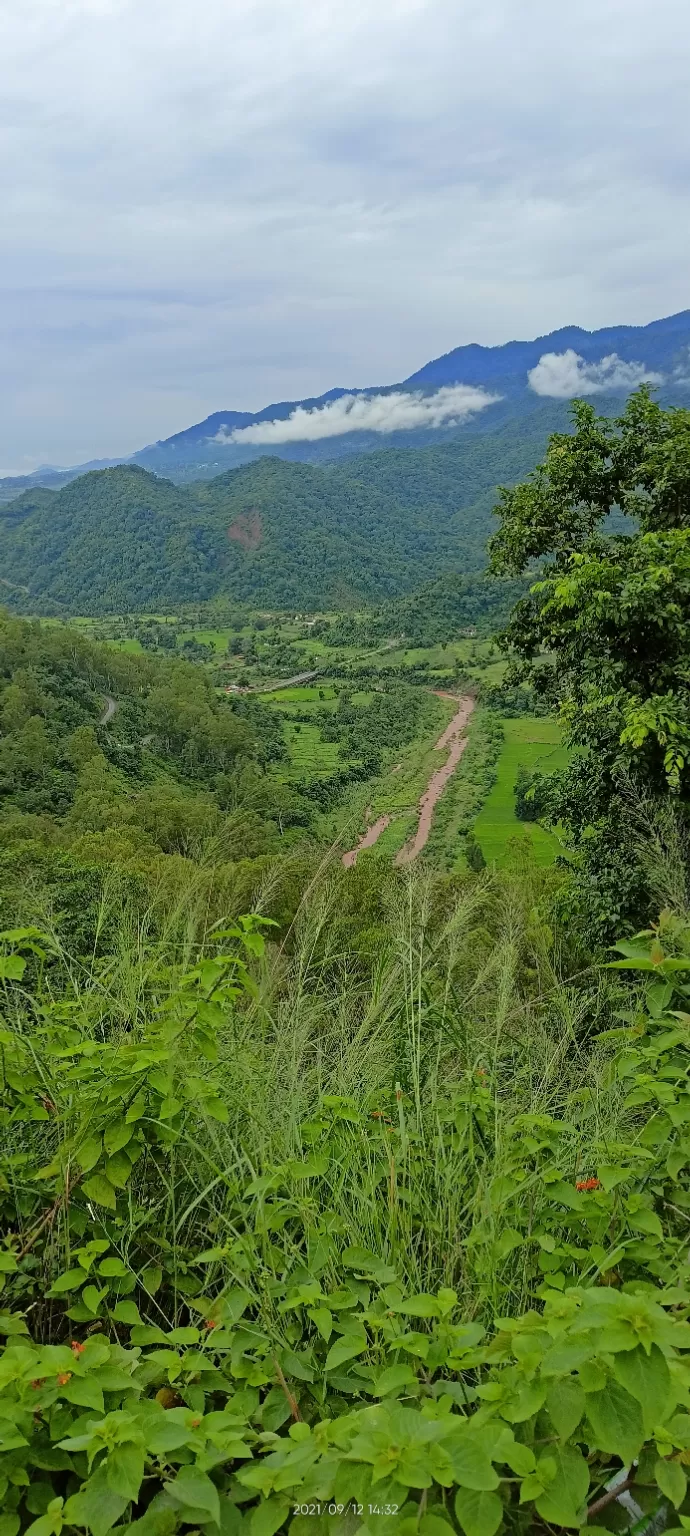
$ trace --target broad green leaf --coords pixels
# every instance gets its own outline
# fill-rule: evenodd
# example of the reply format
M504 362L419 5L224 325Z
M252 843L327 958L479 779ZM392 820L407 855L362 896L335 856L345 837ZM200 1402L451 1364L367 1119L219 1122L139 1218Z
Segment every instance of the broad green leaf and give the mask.
M403 1300L396 1306L395 1310L404 1315L427 1318L439 1316L440 1309L437 1299L429 1293L419 1293Z
M196 1466L184 1465L180 1469L175 1480L165 1484L166 1490L175 1503L186 1509L205 1512L207 1519L219 1524L220 1512L218 1490L210 1478Z
M141 1275L141 1283L147 1293L153 1295L157 1292L161 1285L163 1276L162 1268L157 1265L148 1265L143 1271Z
M524 1236L513 1228L507 1227L502 1231L495 1244L495 1252L496 1256L499 1260L505 1258L515 1249L523 1244L524 1240Z
M16 1536L20 1528L20 1518L18 1514L13 1512L0 1515L0 1536ZM31 1533L35 1536L51 1536L54 1529L54 1522L50 1521L43 1531L36 1528L42 1526L46 1517L42 1517L27 1528L27 1536Z
M324 1368L326 1372L335 1370L347 1361L365 1352L368 1347L368 1342L365 1335L358 1333L343 1334L331 1348L328 1353Z
M614 1357L614 1370L617 1381L641 1404L645 1423L649 1432L662 1422L671 1405L671 1377L667 1361L660 1348L654 1343L648 1355L641 1344L633 1350L617 1352Z
M414 1522L415 1536L418 1531L420 1536L453 1536L453 1528L443 1517L434 1513L428 1513L423 1516L420 1523Z
M259 1504L252 1512L249 1518L249 1536L273 1536L284 1522L292 1507L290 1502L279 1496L272 1496Z
M123 1120L119 1120L109 1125L104 1134L103 1141L106 1154L111 1157L129 1143L134 1133L134 1126Z
M100 1136L93 1136L86 1139L77 1150L76 1159L83 1173L89 1172L97 1163L102 1153L102 1142Z
M618 1456L625 1465L629 1465L639 1452L645 1437L641 1408L637 1401L615 1380L611 1380L604 1389L587 1395L587 1414L594 1433L597 1448Z
M498 1486L499 1480L487 1451L482 1444L480 1431L475 1435L463 1432L446 1443L446 1449L450 1458L454 1479L465 1489L483 1491L493 1490Z
M555 1383L548 1391L545 1406L561 1441L568 1439L581 1420L585 1411L586 1399L581 1384L569 1376Z
M87 1280L87 1274L85 1270L81 1268L75 1268L64 1273L56 1279L48 1292L48 1296L55 1296L72 1291L79 1288Z
M143 1450L132 1444L123 1444L117 1446L108 1456L106 1464L108 1486L115 1492L132 1501L136 1501L143 1480L145 1460Z
M496 1493L475 1491L461 1487L457 1493L455 1499L455 1514L466 1536L493 1536L500 1526L503 1518L504 1507L502 1501Z
M92 1376L80 1376L73 1375L71 1380L59 1389L62 1398L76 1406L92 1409L99 1413L104 1414L104 1402L102 1388Z
M333 1327L333 1317L331 1311L326 1307L316 1307L308 1310L308 1316L316 1327L321 1337L328 1343Z
M586 1499L590 1481L589 1466L577 1447L566 1445L549 1446L548 1457L550 1463L555 1463L556 1471L545 1491L536 1500L536 1509L543 1519L550 1523L567 1527L576 1527L583 1523L582 1507Z
M113 1309L112 1314L114 1320L131 1326L141 1324L141 1318L136 1304L130 1300L120 1300Z
M659 1458L655 1465L655 1477L657 1484L661 1491L673 1504L677 1510L682 1504L686 1494L687 1482L685 1471L678 1461Z
M26 961L22 958L18 956L6 956L0 958L0 980L21 980L24 974L26 967Z
M396 1393L406 1386L415 1384L417 1378L411 1367L403 1364L396 1364L383 1371L373 1384L371 1390L373 1396L382 1398L392 1393Z
M116 1188L124 1188L131 1175L132 1164L125 1150L116 1153L107 1160L105 1167L106 1178Z
M99 1309L102 1302L107 1294L108 1290L107 1286L98 1289L94 1284L85 1286L82 1292L82 1299L84 1303L94 1315L97 1315Z
M205 1099L203 1107L206 1113L212 1118L223 1124L227 1124L229 1120L229 1111L227 1105L218 1096L213 1096Z
M85 1525L93 1536L106 1536L123 1513L130 1501L108 1486L105 1465L101 1465L79 1492L67 1500L64 1510L66 1522L78 1525Z
M17 1271L17 1261L15 1255L11 1252L7 1250L0 1250L0 1274L13 1273Z
M107 1178L102 1175L94 1175L81 1186L87 1198L97 1204L112 1210L116 1210L116 1195L113 1187Z
M103 1259L98 1266L98 1272L101 1276L109 1278L124 1276L128 1275L130 1271L123 1261L118 1256L113 1256Z

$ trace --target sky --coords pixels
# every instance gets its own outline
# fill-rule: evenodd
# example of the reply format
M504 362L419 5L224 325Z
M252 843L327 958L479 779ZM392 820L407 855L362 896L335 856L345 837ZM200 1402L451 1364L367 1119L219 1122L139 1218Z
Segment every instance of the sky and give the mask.
M333 388L383 385L403 379L432 357L472 340L488 344L541 335L563 325L641 324L690 306L690 115L687 110L690 6L683 0L441 0L59 0L0 0L3 89L0 107L0 346L0 475L124 455L222 409L258 410L273 401L296 400Z

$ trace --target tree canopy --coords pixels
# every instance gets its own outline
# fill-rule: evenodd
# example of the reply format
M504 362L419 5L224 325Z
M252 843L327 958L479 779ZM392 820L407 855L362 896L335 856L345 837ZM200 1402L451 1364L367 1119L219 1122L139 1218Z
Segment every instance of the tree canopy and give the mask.
M588 402L573 405L574 433L552 435L545 459L527 480L501 493L497 511L501 524L490 545L494 572L516 576L532 569L535 576L528 595L519 601L503 638L519 677L527 676L558 705L569 743L578 750L568 771L553 779L551 815L568 830L604 910L614 922L636 899L642 877L631 847L622 851L621 797L648 796L656 804L669 796L677 817L683 819L690 790L690 411L662 409L646 387L632 395L622 415L614 420L599 417ZM547 562L535 572L534 562Z

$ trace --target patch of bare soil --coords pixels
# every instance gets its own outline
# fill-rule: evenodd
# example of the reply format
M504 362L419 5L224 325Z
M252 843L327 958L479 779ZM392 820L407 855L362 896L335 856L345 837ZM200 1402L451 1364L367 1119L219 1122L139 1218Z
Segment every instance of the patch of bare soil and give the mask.
M257 549L261 545L263 535L261 515L257 508L244 513L239 514L234 521L228 528L227 535L229 539L240 544L243 549L250 551Z

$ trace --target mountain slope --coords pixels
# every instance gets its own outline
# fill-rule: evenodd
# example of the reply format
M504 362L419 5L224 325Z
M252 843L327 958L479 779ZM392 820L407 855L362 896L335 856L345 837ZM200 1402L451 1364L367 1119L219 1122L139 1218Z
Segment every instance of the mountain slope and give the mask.
M266 607L309 609L377 602L412 591L445 572L472 573L483 568L497 482L521 478L538 459L553 421L553 412L538 417L538 429L528 433L516 425L479 438L465 438L418 451L393 449L320 467L267 457L209 481L181 487L132 465L88 473L56 491L35 488L3 506L0 517L0 558L7 600L26 609L91 613L148 609L222 595ZM568 412L560 406L561 425Z
M612 326L590 332L572 325L529 341L512 341L500 346L464 345L432 360L400 383L357 390L338 387L319 397L273 404L256 413L223 409L169 438L143 448L128 461L178 482L212 478L227 469L271 455L294 462L324 463L367 452L377 452L387 446L420 448L492 433L509 421L539 419L550 412L557 425L563 400L581 393L582 377L571 367L572 384L562 378L554 395L535 393L527 376L546 354L576 353L586 367L597 367L613 354L629 369L604 393L603 381L594 385L600 410L613 413L634 381L628 370L636 364L661 376L660 396L664 404L687 404L690 399L690 309L643 326ZM481 388L501 398L464 421L462 425L426 426L389 433L372 430L359 430L312 440L259 443L230 439L233 432L268 422L286 421L299 406L306 412L320 411L347 395L395 395L404 392L431 393L458 383ZM70 470L43 469L30 476L0 478L0 502L40 484L56 488L90 469L106 467L108 461Z

